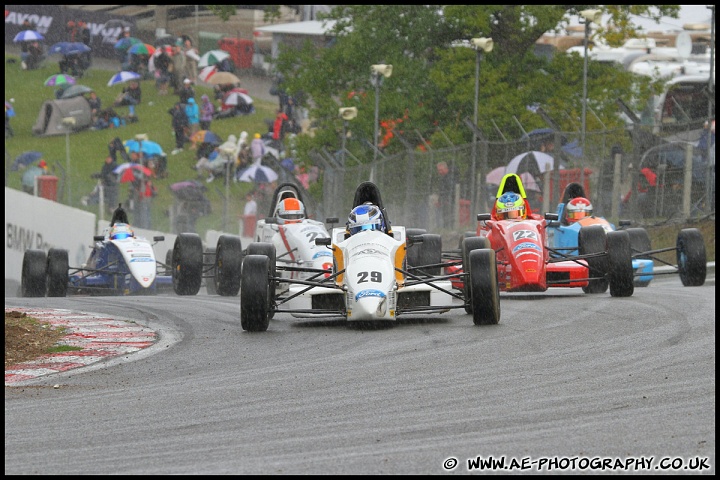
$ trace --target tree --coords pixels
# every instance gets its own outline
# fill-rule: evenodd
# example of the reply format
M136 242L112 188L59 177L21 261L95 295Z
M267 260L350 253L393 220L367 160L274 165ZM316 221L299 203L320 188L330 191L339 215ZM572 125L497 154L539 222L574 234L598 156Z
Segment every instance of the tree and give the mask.
M504 132L520 137L516 119L528 129L546 126L541 118L526 107L539 104L567 130L573 130L571 118L579 119L582 106L583 59L579 56L556 55L549 59L534 55L535 43L544 33L562 28L574 13L599 6L529 5L452 6L430 5L339 5L326 18L335 21L332 33L335 37L330 48L319 48L307 42L299 49L282 46L274 68L284 76L284 84L288 93L303 92L304 101L318 127L314 139L304 141L310 146L337 145L341 126L338 107L358 106L358 116L352 123L353 138L370 143L374 133L375 88L370 85L370 64L393 64L393 75L384 80L380 93L380 119L405 118L400 127L407 137L419 132L428 139L439 126L454 143L468 142L473 134L463 123L464 118L472 118L475 80L475 50L453 46L454 41L480 37L492 37L495 46L493 51L484 55L480 70L479 127L489 139L497 135L493 122ZM588 103L606 126L621 124L615 101L620 98L642 102L651 87L650 82L613 66L591 62L588 72ZM680 6L621 5L602 7L611 17L609 25L596 33L615 43L636 33L627 15L640 13L658 20L662 15L676 16ZM405 148L400 142L390 142L388 151Z

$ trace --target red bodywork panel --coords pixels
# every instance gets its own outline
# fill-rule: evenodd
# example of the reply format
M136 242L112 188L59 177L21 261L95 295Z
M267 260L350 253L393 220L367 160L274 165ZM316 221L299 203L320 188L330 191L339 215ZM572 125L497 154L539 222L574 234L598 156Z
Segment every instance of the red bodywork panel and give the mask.
M487 237L493 250L495 250L498 273L498 283L501 291L512 292L544 292L551 286L572 287L583 287L588 285L588 271L587 264L584 260L549 263L549 252L546 247L546 221L541 215L531 214L527 220L490 220L478 223L477 235ZM446 267L447 274L462 273L462 267ZM453 287L463 289L462 277L452 280ZM564 281L557 285L548 285L548 281Z

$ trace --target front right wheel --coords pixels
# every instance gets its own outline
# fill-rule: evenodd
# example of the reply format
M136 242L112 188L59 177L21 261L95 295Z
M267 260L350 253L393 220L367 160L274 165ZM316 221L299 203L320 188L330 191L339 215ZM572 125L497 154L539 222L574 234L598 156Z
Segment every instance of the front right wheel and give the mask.
M44 250L31 249L26 251L23 257L21 283L21 295L24 297L44 297L46 292L46 274L47 256Z
M202 281L203 259L203 251L202 242L198 234L192 233L182 233L177 236L172 252L172 271L173 289L177 295L196 295L200 289Z
M270 270L270 260L266 255L246 255L243 261L240 291L240 311L241 327L245 330L251 332L259 332L268 330L271 308L271 289L274 288L271 283Z
M500 302L495 251L491 249L474 249L469 254L469 277L473 319L475 325L491 325L498 324L500 320Z
M684 286L702 286L705 282L707 269L706 258L706 252L702 234L697 228L687 228L681 230L678 235L676 246L678 268L681 281Z

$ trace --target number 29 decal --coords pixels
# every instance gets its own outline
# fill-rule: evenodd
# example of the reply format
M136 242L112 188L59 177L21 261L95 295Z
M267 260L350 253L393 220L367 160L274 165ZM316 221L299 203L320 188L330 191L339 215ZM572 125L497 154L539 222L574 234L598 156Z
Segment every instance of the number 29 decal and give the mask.
M358 278L358 283L374 282L378 283L382 283L382 273L377 271L367 272L364 271L357 274Z

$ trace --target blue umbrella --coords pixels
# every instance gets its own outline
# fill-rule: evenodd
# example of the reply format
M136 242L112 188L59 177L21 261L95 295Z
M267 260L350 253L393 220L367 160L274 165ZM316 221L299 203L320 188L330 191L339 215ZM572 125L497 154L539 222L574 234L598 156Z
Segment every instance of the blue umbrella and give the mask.
M16 171L22 168L23 169L29 165L43 158L44 154L38 151L27 151L22 153L16 157L12 166L11 167L11 171Z
M59 42L51 46L48 51L49 54L61 54L67 56L80 54L89 52L93 49L83 43L79 42Z
M123 37L115 43L114 48L120 50L125 50L129 49L133 45L139 43L143 43L142 41L134 37Z
M106 86L111 86L122 83L132 80L137 80L141 79L141 75L134 72L126 71L120 71L111 77L111 78Z
M30 41L40 41L44 40L44 36L38 32L34 30L25 30L20 32L14 37L13 42L16 43Z
M164 153L161 146L156 142L144 140L141 147L140 144L137 140L132 139L124 141L124 145L130 154L132 153L140 151L147 156L164 155Z

